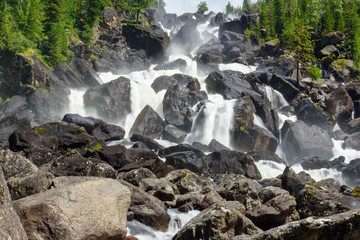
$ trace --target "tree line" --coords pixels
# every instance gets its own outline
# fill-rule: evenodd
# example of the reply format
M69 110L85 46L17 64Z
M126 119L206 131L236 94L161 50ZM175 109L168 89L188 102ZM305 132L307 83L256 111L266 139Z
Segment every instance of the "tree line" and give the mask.
M2 0L0 4L0 52L23 53L31 49L35 51L44 61L52 65L66 60L71 54L68 49L69 37L77 38L88 44L90 43L93 36L93 27L99 23L105 7L110 7L120 11L129 12L134 16L139 16L141 10L147 8L151 5L156 3L160 5L165 3L161 0L160 1L154 0Z

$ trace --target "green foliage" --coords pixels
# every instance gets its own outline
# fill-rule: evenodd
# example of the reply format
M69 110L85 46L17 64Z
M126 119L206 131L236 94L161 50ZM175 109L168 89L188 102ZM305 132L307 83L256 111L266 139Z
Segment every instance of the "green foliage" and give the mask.
M100 143L96 143L98 144L92 149L95 151L100 151L102 149L102 145Z
M243 11L250 10L250 0L243 0L243 4L242 9Z
M207 11L208 11L207 3L204 1L200 2L197 6L197 13L203 14Z
M232 6L230 2L228 2L226 6L226 10L225 8L226 12L225 11L226 15L228 15L234 13L234 7Z

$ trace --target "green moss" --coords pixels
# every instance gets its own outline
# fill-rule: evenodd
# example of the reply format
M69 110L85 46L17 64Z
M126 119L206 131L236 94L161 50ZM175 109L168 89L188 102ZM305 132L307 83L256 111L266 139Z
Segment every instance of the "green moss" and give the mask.
M246 126L241 126L240 129L241 132L244 132L246 128L244 127Z
M316 220L317 219L319 219L319 217L315 216L312 218Z
M100 143L96 143L98 144L92 149L95 151L100 151L102 149L102 145Z
M31 131L37 134L40 134L49 131L47 129L41 128L35 128Z
M310 182L306 182L307 185L317 189L323 190L323 188L321 188L321 187Z

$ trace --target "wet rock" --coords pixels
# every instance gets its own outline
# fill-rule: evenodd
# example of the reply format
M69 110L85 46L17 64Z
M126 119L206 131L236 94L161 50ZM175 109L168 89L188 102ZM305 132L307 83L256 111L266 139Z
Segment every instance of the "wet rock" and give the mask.
M360 173L359 175L360 169L360 158L356 158L358 159L351 160L344 170L342 171L344 176L350 180L350 183L353 183L360 178Z
M163 130L163 122L161 117L148 105L146 105L137 117L133 125L130 130L130 135L137 134L143 135L152 138L160 138L162 134Z
M113 145L111 146L106 146L103 148L98 152L100 159L101 159L106 162L111 166L116 169L118 169L122 167L131 162L132 162L129 158L127 154L126 148L122 145Z
M162 90L166 90L170 86L172 86L178 84L183 86L187 86L189 84L198 86L197 89L189 89L192 90L200 90L200 85L199 81L195 78L191 76L182 74L175 74L171 76L168 76L164 75L155 79L151 86L154 90L156 93Z
M288 77L293 75L294 72L295 74L297 63L296 65L296 60L292 57L288 57L284 59L283 57L279 58L271 58L260 63L259 68L258 66L257 71L263 72L267 72L268 74L272 74L284 77ZM271 87L275 86L280 88L287 88L283 86L283 81L278 81L281 79L274 79L272 84ZM294 95L294 91L292 85L288 90L292 91L291 95ZM270 81L272 79L270 78L266 80ZM266 84L266 81L262 82ZM292 82L293 86L297 86L293 84ZM280 92L284 94L281 90ZM285 97L288 101L287 97ZM284 92L286 92L285 89Z
M296 211L296 203L295 198L291 196L288 192L279 188L271 187L267 187L262 189L259 195L263 202L263 204L255 207L249 212L246 215L254 224L264 230L267 230L271 228L285 224L293 220L297 220L299 219L298 215Z
M321 109L309 99L305 99L301 100L296 108L296 115L299 120L301 120L307 124L308 126L315 125L324 129L329 132L332 132L335 123L332 117Z
M65 239L118 238L123 239L126 235L126 216L130 203L131 194L129 190L118 182L110 179L86 178L81 182L76 182L70 185L60 188L52 189L43 193L34 195L15 201L14 206L30 239L43 238L51 237L53 239L65 238Z
M281 187L282 185L282 180L278 178L266 178L258 181L259 183L263 188L272 186L273 187Z
M291 102L300 92L296 85L296 80L294 81L288 81L291 79L284 79L284 77L274 74L271 79L269 83L270 86L281 93L288 102Z
M41 171L37 171L37 172L31 174L24 177L20 177L12 178L7 181L7 185L8 185L12 200L16 200L22 198L39 193L49 190L52 184L55 177L52 173L48 172Z
M185 108L181 110L182 111L178 110L170 111L169 113L165 115L165 122L169 124L173 125L178 128L184 131L189 132L191 131L191 126L192 128L193 121L196 115L196 112L190 108Z
M253 92L250 83L243 79L239 74L228 72L213 72L205 79L207 90L211 93L217 93L222 95L226 99L239 99L246 95L257 95L257 93Z
M224 150L219 152L214 152L206 156L204 160L205 168L210 175L225 174L229 174L233 173L236 174L240 174L252 179L261 179L261 175L254 162L252 158L249 156L240 152L234 151L228 151Z
M339 181L332 178L328 178L321 180L315 183L318 186L333 192L338 193L340 192L340 183Z
M254 24L258 21L258 14L246 13L242 15L241 16L241 17L222 24L219 29L219 35L220 35L225 31L230 31L242 34L245 34L245 30L249 28L251 24Z
M281 187L282 185L282 188L288 191L291 195L296 197L298 196L300 191L305 187L306 180L305 180L299 175L294 172L291 168L287 166L284 171L282 175L279 176L279 178L282 182Z
M118 172L126 172L130 171L134 169L143 168L147 168L153 172L157 177L162 177L164 176L172 170L174 169L167 165L163 162L163 161L157 158L153 159L147 160L141 160L134 162L128 164L118 170Z
M256 181L245 177L246 176L230 174L224 177L218 185L216 190L222 197L228 201L232 201L236 200L243 204L247 210L247 211L251 211L255 207L261 204L261 200L258 194L262 188L260 184Z
M168 215L166 206L158 199L147 193L139 188L132 185L124 181L120 181L123 185L130 189L131 193L131 204L129 209L134 215L134 219L139 221L147 225L155 228L161 231L165 231L168 227L169 222L171 217Z
M174 184L176 187L176 189L174 189L174 193L177 194L185 194L191 192L199 192L204 194L205 193L209 192L214 189L215 185L212 181L206 178L200 176L186 169L182 170L175 170L167 174L163 179L169 182Z
M172 43L178 45L184 50L189 53L201 40L199 32L197 30L197 23L193 21L189 21L179 29L179 30L172 40Z
M298 206L298 210L301 218L305 218L311 216L318 216L320 217L325 216L329 216L334 214L343 212L348 211L352 209L358 209L360 205L360 201L352 196L347 196L343 194L328 191L321 187L314 184L306 183L305 188L301 191L296 199Z
M204 153L196 148L192 147L191 145L185 144L181 144L173 146L172 146L159 151L159 153L158 153L160 157L165 157L173 153L186 152L194 152L198 158L204 157L205 155Z
M112 141L124 139L123 138L125 134L125 130L122 127L106 123L100 119L98 119L90 117L83 117L77 114L67 114L63 117L62 121L70 123L74 123L81 127L84 127L87 133L97 138L101 138L105 141Z
M33 123L35 115L31 110L27 109L27 105L26 98L22 96L15 95L10 98L7 99L1 103L0 104L0 111L1 109L0 118L1 122L4 118L12 116L13 117L23 121L25 121L21 119L27 118L33 125Z
M287 165L286 164L285 160L284 160L277 155L276 153L268 151L264 151L257 150L255 151L251 151L246 153L251 156L254 160L254 161L267 160L273 161L279 163L283 164Z
M219 12L220 13L217 13L215 17L211 18L210 22L210 26L216 27L214 26L219 26L225 22L225 18L223 13Z
M17 214L13 207L11 196L8 188L6 182L2 168L0 166L0 216L1 214L0 223L0 238L3 239L28 239L28 238Z
M192 192L181 195L176 199L176 207L179 208L179 211L186 212L190 211L188 210L198 209L200 208L200 204L201 204L204 198L204 195L195 192Z
M304 158L300 159L301 163L301 167L302 166L304 170L318 169L325 168L334 168L340 171L344 169L346 166L345 162L344 164L345 158L343 157L341 157L334 159L331 161L320 159L319 157L315 156L314 157Z
M8 116L10 117L6 117L1 120L0 121L0 146L4 147L9 144L9 137L14 131L18 131L22 130L27 131L31 129L31 124L29 120L25 118L23 119L18 119L17 117L13 116Z
M279 138L279 119L277 111L273 110L270 102L267 98L253 97L252 96L252 101L255 107L256 111L256 113L261 119L267 128L273 133L275 137Z
M253 142L251 150L255 150L266 151L275 152L277 148L278 144L278 139L269 131L261 127L255 126L253 126L249 128L249 135L253 137Z
M129 47L137 50L141 49L145 50L148 57L152 57L156 60L162 60L167 58L166 53L166 49L170 43L170 39L165 32L163 32L160 28L153 25L149 28L142 27L137 25L133 25L129 24L122 27L123 34L126 38L127 43Z
M212 139L208 145L209 149L210 147L211 152L219 152L223 150L230 151L232 150L230 149L219 142L215 139Z
M224 62L224 60L225 56L219 53L213 52L207 52L197 56L197 62L198 64L202 64L217 63L219 64Z
M298 221L292 222L282 226L277 227L256 235L251 236L247 235L236 236L231 240L255 240L266 239L270 240L285 239L292 239L297 240L314 238L315 239L323 238L324 239L333 239L338 237L336 236L342 236L339 238L345 239L349 239L356 238L360 236L360 232L357 226L358 226L360 215L358 210L351 211L326 217L316 218L318 217L311 217Z
M199 158L194 152L190 151L179 152L167 155L166 158L166 164L173 166L176 169L187 169L193 172L198 173L203 173L204 171L204 164L202 158Z
M212 206L202 212L187 223L173 238L174 240L189 239L207 239L211 240L220 239L230 239L236 235L245 234L255 234L261 232L253 223L238 211L224 204L213 204Z
M182 111L181 110L188 107L192 107L197 103L203 100L207 99L207 94L203 91L192 91L189 89L180 85L176 84L177 85L171 86L169 87L166 92L163 101L163 110L165 114L167 114L172 111L178 110Z
M360 132L356 132L358 133L354 133L348 136L345 141L343 145L344 148L350 148L358 150L360 150Z
M159 144L154 140L151 138L141 135L137 134L133 134L130 139L133 142L141 143L142 145L148 149L156 151L160 151L158 150L163 149L165 148Z
M86 108L91 109L95 109L98 115L105 119L107 121L124 120L126 115L130 113L131 110L129 105L130 101L130 80L124 77L120 77L117 79L93 88L89 89L83 96L84 100L84 104Z
M343 131L348 134L354 134L358 132L360 132L360 117L353 119L347 122L341 126Z
M154 70L174 70L178 69L183 72L184 72L187 65L186 61L183 59L179 58L171 62L163 63L155 67Z
M185 139L187 135L187 133L181 130L174 126L169 124L170 125L166 125L163 131L163 139L173 142L178 143L182 143Z
M280 41L279 39L275 39L264 43L261 47L258 53L260 57L261 56L266 57L266 56L270 56L274 57L278 52L280 47Z
M179 19L178 19L176 14L166 13L168 14L165 14L161 21L162 24L165 28L170 29L174 26L180 25L180 23Z
M38 168L29 160L23 156L17 153L15 153L9 150L1 150L0 153L0 163L3 170L4 177L8 180L8 179L18 177L25 177L26 175L34 173L38 171Z
M286 121L282 129L283 136L282 140L284 144L285 154L287 158L288 163L293 164L297 163L296 159L300 157L305 157L318 156L324 159L330 159L333 155L332 153L333 143L330 137L326 131L315 125L310 127L302 121L297 121L296 123L292 123L288 121Z

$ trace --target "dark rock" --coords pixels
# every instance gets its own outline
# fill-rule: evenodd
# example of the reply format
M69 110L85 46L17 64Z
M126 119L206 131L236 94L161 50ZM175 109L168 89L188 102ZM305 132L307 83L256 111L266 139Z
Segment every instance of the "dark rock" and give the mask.
M206 194L205 195L199 207L200 207L201 211L202 210L206 209L215 203L222 203L226 201L215 191L212 191ZM243 208L242 212L244 215L246 211L244 206L242 206Z
M142 168L146 168L150 170L158 177L163 177L171 171L173 170L172 168L167 165L161 160L157 158L155 159L145 160L141 160L134 162L128 164L117 171L122 172L128 172L135 169Z
M178 69L183 72L184 72L187 65L186 61L183 59L180 58L175 60L174 61L160 64L153 69L156 70L174 70Z
M104 147L98 152L100 159L106 162L115 169L118 169L122 167L131 162L132 162L128 157L126 148L122 145L114 145L110 146L106 146Z
M202 64L218 63L219 64L224 62L224 60L225 56L219 53L213 52L207 52L197 56L197 63Z
M342 42L345 38L345 34L341 32L337 31L338 32L332 32L328 33L324 36L322 40L321 45L323 47L330 45L336 45Z
M129 47L137 50L141 49L145 50L148 57L152 57L158 60L162 60L167 58L166 53L166 49L170 43L170 39L165 32L164 32L159 28L153 25L149 28L141 27L137 25L124 25L122 28L123 34L126 38L127 43Z
M165 116L165 122L169 124L173 125L178 128L184 131L189 132L191 131L191 126L192 128L193 121L196 115L195 111L190 108L184 108L181 110L176 110L168 112Z
M350 162L343 171L342 170L344 176L353 184L354 182L360 178L360 158L356 158L358 159L351 160Z
M223 13L219 12L220 13L217 13L215 17L211 18L210 22L210 26L216 27L214 26L219 26L225 22L225 18Z
M174 240L201 239L207 239L211 240L220 239L230 239L236 235L245 234L252 235L261 232L252 222L238 211L230 207L225 204L214 204L207 209L203 211L198 215L189 221L173 238Z
M105 141L112 141L119 140L123 139L123 138L125 134L125 130L119 126L114 125L105 123L105 122L100 119L98 119L90 117L83 117L77 114L67 114L63 117L62 121L70 123L74 123L81 127L84 127L87 133L97 138L101 138Z
M327 46L320 50L320 57L322 58L327 57L331 57L333 56L338 57L340 54L339 50L333 45L327 45Z
M264 43L261 47L258 53L259 55L260 56L265 57L270 56L274 57L278 52L280 47L280 41L279 39L275 39Z
M298 210L301 217L304 218L312 216L319 216L319 217L332 215L338 213L344 212L353 209L358 209L360 206L360 201L352 196L347 196L343 194L339 193L330 192L323 188L314 184L307 183L304 188L296 199L298 206Z
M176 189L174 189L174 193L177 194L185 194L191 192L198 192L204 194L209 192L215 188L215 184L209 179L200 176L186 169L182 169L184 170L176 170L169 173L163 179L175 185Z
M251 90L252 86L237 73L225 72L213 72L207 77L205 81L207 85L207 90L211 93L217 93L222 95L226 99L239 99L247 95L257 95L257 93Z
M186 207L188 207L192 208L190 209L189 210L198 209L200 208L200 204L201 204L205 196L196 192L190 192L183 195L180 195L176 200L176 207L178 208L183 206L186 205L185 209L184 207L183 210L187 210ZM180 209L178 210L184 212ZM184 211L186 212L188 211Z
M30 122L33 121L35 116L33 112L27 109L27 105L26 98L24 97L15 95L1 103L0 104L0 108L1 112L0 116L0 120L2 120L6 117L10 117L11 116L15 117L20 120L20 119L27 118Z
M298 196L300 191L305 187L305 181L289 167L287 166L284 171L282 175L278 177L281 179L282 183L282 188L286 190L292 195L296 197Z
M257 181L253 180L241 175L236 175L232 174L230 175L226 175L217 186L216 190L222 197L228 201L233 201L235 200L240 202L246 207L247 211L251 211L255 207L261 204L261 201L258 195L262 187Z
M296 83L294 82L290 82L287 78L287 80L280 76L274 74L269 83L270 86L281 93L288 102L291 102L300 92L298 88L296 87Z
M278 139L269 131L261 127L255 126L253 126L248 129L249 133L249 135L253 137L253 142L251 150L257 150L275 152L277 148L278 144Z
M353 119L345 123L341 126L343 131L348 134L354 134L358 132L360 132L360 117Z
M318 156L324 159L329 159L333 156L332 149L334 146L332 141L330 137L326 131L315 125L310 127L302 121L297 121L296 123L292 123L288 121L286 121L282 129L282 141L284 144L284 148L288 163L295 164L297 158L306 157Z
M38 168L29 160L23 156L18 153L15 153L9 150L1 150L0 153L0 164L3 170L3 173L6 180L17 177L25 177L26 175L34 173L38 171Z
M325 100L326 108L325 110L331 115L334 116L337 121L341 124L344 122L351 120L352 111L354 106L353 105L351 97L348 94L345 90L345 89L340 87L333 91L331 93Z
M173 192L166 189L160 189L155 192L154 191L154 196L156 197L162 201L173 201L175 200L175 196Z
M273 187L281 187L282 183L282 180L278 178L266 178L258 181L259 183L263 188L272 186Z
M173 146L160 150L159 153L158 153L160 157L165 157L173 153L188 152L194 152L198 158L201 158L205 156L205 154L201 151L196 148L192 147L191 145L185 144L180 144L178 145Z
M0 216L1 214L0 223L0 239L28 239L19 217L13 207L11 196L4 176L2 168L0 166Z
M26 118L20 119L14 116L10 116L5 118L0 121L0 146L4 147L9 144L9 136L15 131L21 131L19 130L27 131L31 130L31 125L30 121Z
M352 60L344 59L337 59L331 63L329 70L327 75L333 75L336 80L336 81L345 82L349 82L360 74L360 71L354 66L354 62Z
M171 86L170 85L166 92L163 101L163 110L165 115L172 111L178 110L182 111L181 110L188 107L192 107L197 103L208 98L206 92L202 91L192 91L189 89L180 85L176 84L177 85Z
M187 133L181 130L174 126L169 124L170 125L166 125L163 132L163 139L166 140L177 143L182 143L185 139L187 135Z
M134 123L130 130L130 135L137 134L143 135L152 138L160 138L162 134L163 130L163 122L161 117L148 105L146 105L136 118Z
M354 133L348 136L345 141L343 145L344 148L351 148L356 150L360 150L360 132L356 132L358 133Z
M57 151L53 151L53 150L43 146L39 146L41 147L31 149L27 156L28 159L38 167L39 167L52 161L62 156L62 154L61 153Z
M50 188L53 183L53 180L55 177L52 173L48 172L38 171L36 172L21 178L17 177L18 178L12 178L7 181L12 200L16 200L22 198L39 193L46 191Z
M298 119L301 120L310 126L315 125L324 129L330 133L333 129L335 123L332 117L321 109L309 99L304 99L302 100L301 100L296 108L296 114Z
M212 152L212 151L209 146L196 141L194 142L193 142L191 146L203 152Z
M106 120L114 121L115 120L124 120L126 115L130 113L131 110L129 105L130 101L130 80L124 77L120 77L117 79L112 81L90 89L84 94L84 104L86 108L91 108L95 109L98 115L102 117Z
M178 19L176 14L166 13L168 14L165 14L161 21L162 24L165 28L170 29L174 26L180 25L180 23L179 19Z
M360 100L360 83L358 82L349 82L351 83L346 84L345 89L349 95L352 99L354 101Z
M156 178L156 175L146 168L138 168L140 169L135 169L128 172L124 172L118 175L118 179L121 179L126 181L135 186L139 187L139 183L142 179L147 178Z
M340 183L339 181L332 178L328 178L324 179L315 183L316 185L333 192L338 193L340 192Z
M166 156L166 164L173 166L176 169L187 169L193 172L198 173L203 173L205 169L202 168L204 168L204 164L203 159L198 157L194 152L190 151L186 151L182 152L177 152Z
M263 204L255 207L249 212L246 215L254 224L264 230L267 230L271 228L285 224L293 220L298 220L299 218L295 208L296 206L296 202L294 198L286 191L279 188L271 187L267 187L262 189L259 195L262 198ZM266 197L264 200L264 194Z
M188 84L197 85L197 89L189 89L192 90L200 90L200 85L199 81L195 78L188 75L180 74L175 74L171 76L161 76L155 79L151 86L154 90L156 93L162 90L166 90L169 86L174 86L172 85L178 84L183 86L187 86Z
M168 215L166 206L158 199L143 191L137 187L130 184L124 181L119 181L124 185L130 189L131 193L131 204L129 210L134 213L134 219L135 219L145 224L155 228L161 231L165 231L167 228L170 220L170 216Z
M302 166L304 170L318 169L325 168L334 168L338 170L338 171L342 171L346 166L345 162L344 164L345 159L344 157L340 157L331 161L320 159L319 157L315 156L314 157L304 158L300 159L301 163L301 167Z
M151 150L158 151L161 149L164 149L164 147L159 144L154 140L151 138L141 135L137 134L133 134L130 139L133 142L141 143L142 144L147 148Z
M148 149L144 149L132 148L133 149L128 149L127 151L129 155L129 158L133 161L149 160L153 159L157 159L158 156L157 155L154 151Z
M251 25L256 23L257 21L258 23L258 15L256 14L248 13L244 13L240 18L232 20L233 21L226 22L221 25L220 24L219 32L219 36L225 31L230 31L242 34L245 34L245 30L249 28L250 26ZM251 20L251 24L250 22Z
M212 139L209 144L208 147L209 147L211 152L219 152L223 150L230 151L232 150L230 149L219 142L215 139Z
M297 67L296 60L292 57L288 57L286 58L277 58L273 59L271 58L260 63L260 64L257 69L257 71L264 72L281 76L285 76L288 77L293 75L293 74L296 70L296 65Z

